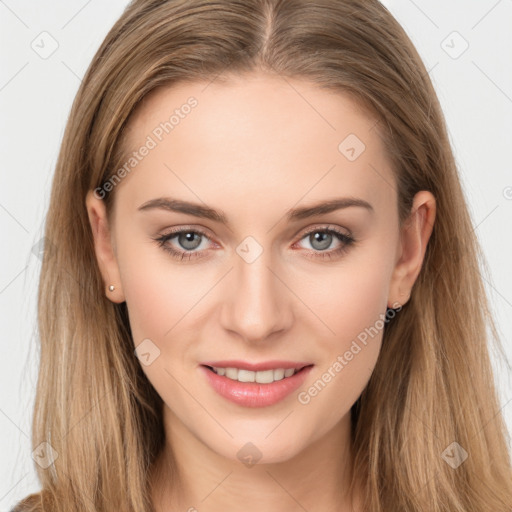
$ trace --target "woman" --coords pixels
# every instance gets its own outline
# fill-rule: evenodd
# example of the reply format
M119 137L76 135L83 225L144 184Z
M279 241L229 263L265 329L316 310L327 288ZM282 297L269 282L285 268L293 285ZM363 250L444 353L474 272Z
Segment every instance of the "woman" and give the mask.
M33 442L42 490L19 503L17 510L64 511L264 510L355 511L511 511L512 483L506 431L493 383L486 326L499 345L479 272L479 252L439 103L425 67L403 29L377 0L155 1L132 1L97 52L75 99L57 165L45 235L57 249L43 260L39 296L41 360L33 427Z

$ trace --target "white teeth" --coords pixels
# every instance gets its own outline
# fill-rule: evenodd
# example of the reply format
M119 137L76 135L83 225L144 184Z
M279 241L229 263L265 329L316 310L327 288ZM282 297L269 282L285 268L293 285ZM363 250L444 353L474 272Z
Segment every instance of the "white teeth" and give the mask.
M239 369L238 372L238 381L243 382L255 382L256 372Z
M225 371L225 376L229 378L234 380L238 380L238 369L234 368L226 368Z
M254 382L264 384L266 384L281 380L284 378L292 376L297 371L293 368L287 369L280 368L272 370L256 371L252 371L234 368L224 368L212 367L215 373L233 380L237 380L240 382Z
M280 380L284 378L285 376L290 376L290 373L289 375L285 375L287 370L281 369L277 369L273 371L273 380ZM292 368L292 373L293 375L294 371Z

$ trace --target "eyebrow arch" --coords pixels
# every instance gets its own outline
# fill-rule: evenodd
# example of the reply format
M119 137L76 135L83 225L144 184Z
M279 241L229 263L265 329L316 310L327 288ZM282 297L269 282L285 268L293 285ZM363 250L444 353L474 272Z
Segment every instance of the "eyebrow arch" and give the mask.
M197 217L209 219L229 226L226 214L222 210L218 211L210 207L177 199L166 197L162 197L147 201L137 209L140 211L145 211L155 209L160 209L187 214ZM301 220L318 215L325 214L341 209L352 207L359 207L364 208L374 214L374 209L372 205L363 199L351 197L345 197L324 201L308 206L287 210L285 216L288 222Z

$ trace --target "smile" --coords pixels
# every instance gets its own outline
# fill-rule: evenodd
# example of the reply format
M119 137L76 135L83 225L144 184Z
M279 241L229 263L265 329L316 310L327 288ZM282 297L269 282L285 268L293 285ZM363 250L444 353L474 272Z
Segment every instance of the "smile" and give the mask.
M253 371L229 367L228 368L216 367L211 368L217 375L224 376L230 379L240 382L254 382L262 384L266 384L281 380L292 376L300 370L289 368L286 369L282 368L272 369L260 371Z
M208 383L217 394L231 402L246 407L263 407L275 404L283 400L290 395L303 384L313 365L293 365L289 364L286 366L297 366L285 368L278 366L269 369L268 364L258 366L268 366L264 369L250 370L246 368L239 368L232 366L212 366L203 364L198 367L205 376Z

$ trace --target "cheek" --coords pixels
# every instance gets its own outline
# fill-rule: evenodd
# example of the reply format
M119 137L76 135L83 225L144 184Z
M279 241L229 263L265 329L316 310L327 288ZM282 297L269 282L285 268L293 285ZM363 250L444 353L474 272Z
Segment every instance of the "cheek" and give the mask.
M311 310L319 312L318 316L329 329L320 329L326 334L316 337L316 348L319 358L315 373L297 397L298 401L311 413L316 412L323 415L328 424L338 421L341 414L347 413L365 387L372 373L378 358L381 346L383 331L386 324L386 310L393 257L382 254L376 258L377 252L368 251L366 254L360 253L357 258L345 261L336 272L330 272L328 281L324 279L325 286L321 288L317 279L316 286L302 287L302 293L307 294Z
M118 245L118 261L125 298L129 314L131 327L135 345L139 343L146 338L158 340L163 340L168 331L172 332L173 327L185 313L185 303L189 304L191 300L190 294L195 295L193 283L185 283L183 275L178 266L167 260L164 251L158 247L156 242L148 241L133 243L129 240L135 240L136 236L124 236Z
M339 266L318 272L304 280L297 279L294 284L294 289L306 305L313 311L320 321L318 325L324 325L322 339L332 345L333 339L340 348L346 342L357 336L361 331L374 325L381 315L386 312L391 272L389 259L383 258L372 258L370 254L366 255L361 253L342 262Z
M174 408L185 408L189 406L187 395L183 395L175 379L182 381L190 369L190 346L189 339L182 329L187 321L187 314L193 314L192 308L200 299L200 283L190 282L190 275L180 270L180 266L168 261L166 254L157 254L162 250L150 245L146 247L134 247L123 253L123 257L119 259L121 275L134 347L145 347L137 350L139 354L150 353L150 359L146 363L139 355L142 369L157 392L167 403L172 403Z

